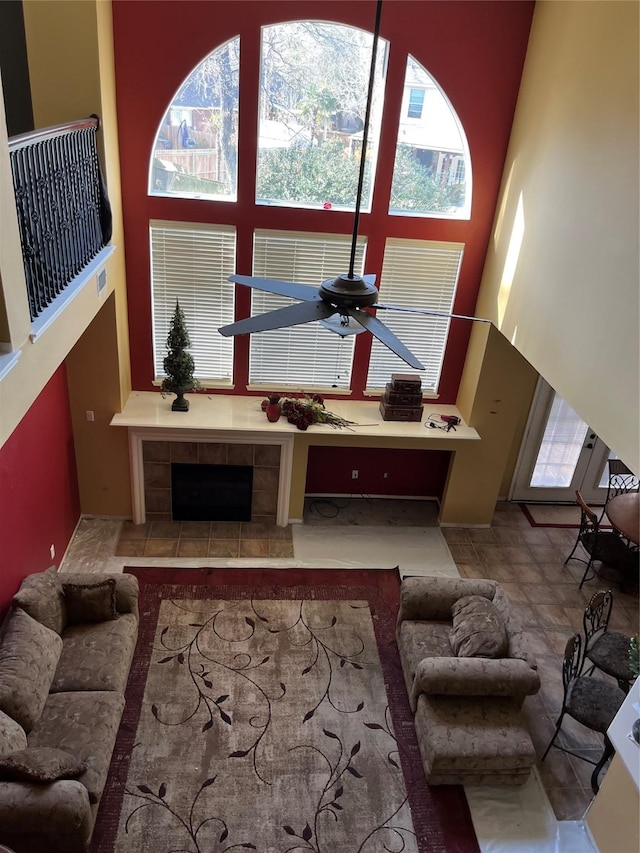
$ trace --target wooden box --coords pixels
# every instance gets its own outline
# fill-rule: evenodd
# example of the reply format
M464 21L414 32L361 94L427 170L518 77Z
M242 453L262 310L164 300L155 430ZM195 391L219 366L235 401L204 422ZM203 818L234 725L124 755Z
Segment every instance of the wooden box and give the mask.
M422 391L420 387L410 393L398 391L392 383L386 383L386 391L382 398L388 403L393 405L408 406L420 406L422 403Z
M422 418L423 406L402 406L392 405L381 399L379 409L384 421L389 421L420 422Z
M421 379L418 375L404 374L392 374L391 379L394 392L403 393L417 393L421 388Z

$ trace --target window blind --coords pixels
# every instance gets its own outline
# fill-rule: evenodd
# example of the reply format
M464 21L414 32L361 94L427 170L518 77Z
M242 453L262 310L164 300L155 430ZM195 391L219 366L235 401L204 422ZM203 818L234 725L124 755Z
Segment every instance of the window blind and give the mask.
M234 285L226 280L235 270L235 231L234 227L174 222L151 222L150 233L154 364L156 379L164 377L163 361L167 353L166 340L177 300L184 314L192 345L190 351L195 363L195 375L204 384L231 384L233 372L233 338L226 338L219 334L218 327L234 321Z
M289 387L298 390L329 388L349 388L351 375L355 336L341 337L327 330L318 322L251 335L249 380L251 385L265 385L280 391ZM351 240L343 235L278 232L259 230L254 233L253 275L309 285L312 294L323 280L348 272ZM252 316L296 303L296 300L252 289ZM361 275L364 261L365 239L358 241L354 270Z
M451 312L454 300L464 248L463 244L398 239L389 237L386 242L381 281L379 302ZM425 371L420 373L423 391L437 393L450 320L422 315L380 310L378 316L402 341L426 367ZM370 390L384 389L392 373L406 373L409 369L407 364L374 338L372 347L367 384Z

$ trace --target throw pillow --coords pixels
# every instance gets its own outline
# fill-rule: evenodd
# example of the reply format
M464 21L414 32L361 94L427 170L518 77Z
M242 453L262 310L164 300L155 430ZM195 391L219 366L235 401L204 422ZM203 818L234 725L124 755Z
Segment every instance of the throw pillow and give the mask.
M59 779L69 779L76 778L87 769L87 764L69 753L61 749L46 747L34 747L17 751L0 758L0 778L4 781L19 781L49 783Z
M18 591L13 598L14 606L19 606L34 619L60 635L66 626L66 614L61 582L56 567L52 566L46 571L29 575L25 577Z
M473 595L464 597L455 602L452 608L452 629L450 641L456 655L462 657L474 657L497 658L503 657L507 654L508 642L504 621L490 600L482 596Z
M15 721L1 710L0 713L0 755L5 755L26 748L27 744L27 738L23 728Z
M69 624L88 623L94 623L112 620L117 617L116 602L116 582L113 577L90 584L64 583L63 586L68 620Z
M63 641L55 632L35 620L20 608L16 607L10 611L6 621L5 631L0 644L0 710L17 722L28 734L40 717L46 701L62 651Z

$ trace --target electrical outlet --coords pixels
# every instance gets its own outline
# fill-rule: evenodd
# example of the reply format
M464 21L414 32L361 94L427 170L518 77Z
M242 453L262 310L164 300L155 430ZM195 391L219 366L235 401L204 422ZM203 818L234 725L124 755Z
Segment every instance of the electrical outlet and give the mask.
M359 472L357 469L353 469L352 472L352 479L358 479Z
M388 474L389 473L385 472L384 471L383 478L388 478Z
M89 422L94 422L94 411L90 410L86 410L86 420Z
M55 545L53 544L51 544L50 549L50 555L51 559L54 559L55 557Z

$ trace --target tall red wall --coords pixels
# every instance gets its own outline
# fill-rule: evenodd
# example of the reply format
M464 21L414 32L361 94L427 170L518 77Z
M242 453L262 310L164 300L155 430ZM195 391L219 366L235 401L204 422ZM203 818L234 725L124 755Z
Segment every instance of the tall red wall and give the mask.
M256 205L254 188L257 130L257 86L242 83L257 80L261 26L290 20L319 18L373 30L375 0L159 0L113 0L119 140L121 157L133 388L152 391L153 374L148 225L150 218L232 223L238 229L237 270L245 274L251 270L252 228L274 228L351 233L352 215L345 212L275 208ZM534 4L528 0L386 0L382 13L381 36L390 41L388 90L401 91L407 54L413 55L441 85L461 121L469 143L473 174L473 202L470 222L393 216L374 197L372 213L360 216L360 233L369 238L367 272L380 273L383 236L464 242L466 246L454 311L473 314L488 244L525 55ZM150 156L158 126L176 90L193 68L216 47L239 35L241 40L240 99L239 198L235 203L147 197ZM470 332L469 323L453 323L443 367L439 403L455 403ZM380 146L381 156L376 186L390 186L400 104L395 97L386 99ZM248 338L236 338L235 393L247 394ZM354 376L362 389L369 335L357 340ZM238 316L247 316L250 307L247 289L238 287Z
M53 563L59 565L80 516L80 507L66 371L63 364L55 373L0 451L0 546L2 555L0 565L0 613L4 612L11 598L27 574L44 570ZM51 560L50 549L52 543L55 547L56 558Z

